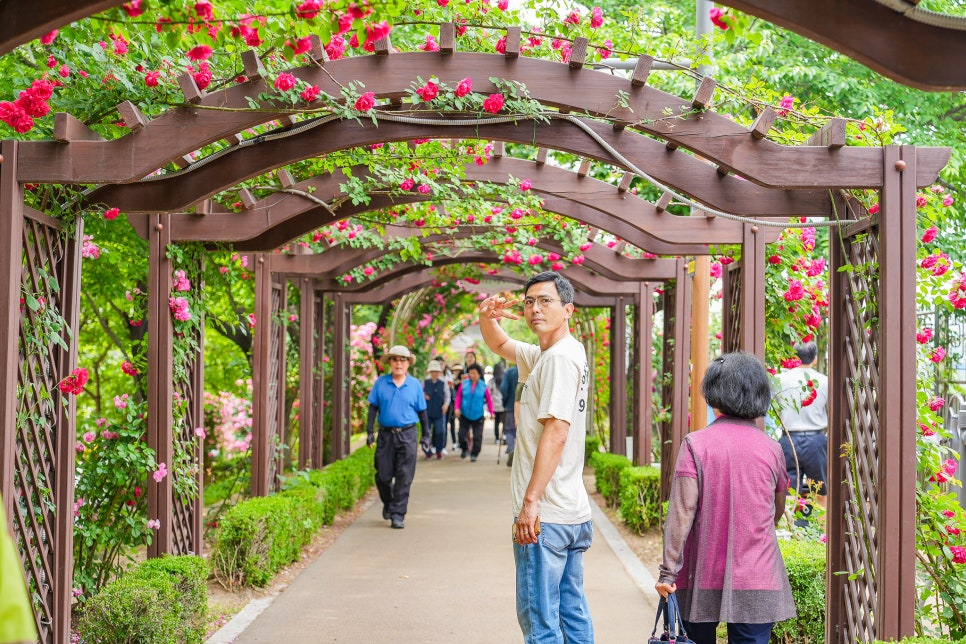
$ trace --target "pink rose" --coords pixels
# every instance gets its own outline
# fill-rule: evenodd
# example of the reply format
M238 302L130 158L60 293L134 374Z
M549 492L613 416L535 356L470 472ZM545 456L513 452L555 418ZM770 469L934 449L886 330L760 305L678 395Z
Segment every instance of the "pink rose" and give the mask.
M284 72L278 75L274 83L274 88L280 91L288 91L295 87L297 80L292 74Z
M709 16L713 24L717 27L723 30L727 30L730 26L723 18L726 14L721 9L713 6L709 11Z
M472 90L472 79L468 77L460 81L456 88L454 93L458 97L462 97L468 95Z
M484 100L483 109L488 112L495 114L499 112L503 109L505 100L503 95L500 93L493 93L495 94L490 94L488 98Z
M199 61L206 60L212 56L213 52L212 47L205 45L198 45L189 50L186 55L190 60Z
M369 112L375 105L375 98L373 92L366 92L359 97L355 103L355 109L361 112Z
M938 228L935 226L930 226L923 234L921 240L924 243L929 243L936 239L938 232Z
M436 98L439 89L437 85L431 81L429 81L423 87L416 90L416 93L421 97L423 101L429 102Z

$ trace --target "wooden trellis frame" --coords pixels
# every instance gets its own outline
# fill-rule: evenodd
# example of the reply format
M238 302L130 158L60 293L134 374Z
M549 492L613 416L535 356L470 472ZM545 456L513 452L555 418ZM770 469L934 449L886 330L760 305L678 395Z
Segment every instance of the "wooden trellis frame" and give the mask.
M141 229L152 249L153 297L154 333L161 336L171 323L159 303L171 276L162 263L163 250L184 226L214 226L209 241L225 241L241 222L255 221L256 234L287 236L292 230L274 232L265 212L245 212L230 223L206 224L221 216L204 208L204 200L250 178L324 152L373 143L422 137L492 139L567 151L593 161L631 170L585 132L590 129L625 158L666 185L713 208L762 217L863 215L861 207L838 192L839 188L871 188L883 191L882 208L871 228L879 243L879 314L884 330L876 383L883 404L869 409L879 421L871 430L880 456L867 480L886 489L873 499L859 488L850 492L856 500L884 503L876 525L875 552L848 549L847 530L830 522L830 571L861 561L875 567L874 582L829 576L829 641L849 641L850 635L866 633L886 639L911 633L914 602L909 600L914 577L914 479L908 474L910 459L914 467L914 436L905 429L915 404L914 357L914 347L901 338L914 326L914 256L907 251L915 212L915 187L931 184L950 155L948 149L843 147L841 122L816 134L823 145L792 147L778 145L766 137L773 114L768 111L749 129L707 110L715 84L706 81L692 99L683 99L646 86L650 57L642 56L630 81L583 68L581 59L563 64L520 57L518 28L509 28L506 55L466 53L389 54L389 42L379 42L376 55L330 61L291 70L295 76L338 96L334 79L362 81L380 99L400 99L418 75L453 82L473 76L479 93L497 90L482 78L501 76L521 81L542 105L586 116L557 118L547 125L530 122L472 126L425 125L330 123L281 140L239 144L219 159L155 181L139 179L215 141L233 141L250 127L285 117L281 112L211 112L206 106L248 107L248 97L270 90L267 81L249 72L249 81L209 95L197 90L189 76L184 78L187 106L147 120L129 103L118 106L132 132L114 141L102 141L67 115L56 116L58 141L5 142L0 188L0 233L22 231L24 183L103 184L90 199L131 212L153 213ZM0 403L3 425L0 480L9 507L9 483L17 466L9 456L16 426L16 363L19 312L10 296L0 319L0 345L7 348ZM606 194L594 195L595 206L572 198L588 180L585 165L570 178L571 190L555 183L557 174L545 167L531 172L547 179L548 204L557 198L571 205L579 221L603 215L621 238L656 241L653 228L634 229L639 213L615 214L626 194L605 205ZM740 240L750 264L743 269L742 308L742 348L762 353L764 232L742 223ZM149 441L161 457L171 452L171 387L162 380L171 347L158 337L150 371ZM719 217L670 217L663 199L653 207L653 218L667 218L667 225L656 224L668 245L696 243L694 233L679 233L688 226L706 226L705 232L729 229ZM0 263L9 269L5 293L13 297L22 272L23 250L19 235L1 236ZM844 353L831 370L833 414L845 419L850 367ZM56 579L48 606L56 624L46 641L59 640L69 604L69 586ZM172 502L165 486L150 503L162 519L158 550L178 551L168 527ZM347 332L346 303L353 296L341 288L333 297L336 338ZM68 528L54 534L53 559L69 560L71 532ZM683 388L685 353L679 344L674 351L675 395ZM842 326L849 292L843 288L843 301L832 299L832 325ZM70 458L56 463L62 481L72 473ZM72 435L72 417L58 425L59 436ZM831 515L844 506L833 486ZM76 359L76 345L60 364L64 369ZM683 431L676 424L670 454ZM334 408L344 415L347 401L339 399ZM342 436L336 453L345 453L347 437ZM493 162L491 172L516 163ZM57 507L66 508L68 483ZM593 119L617 118L616 127ZM618 103L621 93L627 93L627 110ZM336 212L337 219L353 214L348 208ZM664 111L684 115L669 121Z

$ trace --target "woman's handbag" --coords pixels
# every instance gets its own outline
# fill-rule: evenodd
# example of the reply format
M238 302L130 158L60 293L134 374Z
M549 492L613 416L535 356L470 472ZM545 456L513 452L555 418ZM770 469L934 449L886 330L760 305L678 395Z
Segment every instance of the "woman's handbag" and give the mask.
M672 592L666 599L662 597L659 604L654 627L648 640L648 644L658 644L665 642L676 644L695 644L688 637L685 631L676 596ZM664 631L660 636L656 636L658 623L663 616Z

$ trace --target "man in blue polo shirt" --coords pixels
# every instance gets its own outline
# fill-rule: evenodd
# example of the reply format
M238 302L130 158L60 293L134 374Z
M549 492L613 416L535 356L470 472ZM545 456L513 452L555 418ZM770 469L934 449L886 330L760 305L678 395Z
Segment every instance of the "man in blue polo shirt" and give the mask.
M375 463L376 471L375 480L380 497L383 503L383 518L391 521L391 528L404 529L404 519L407 509L411 484L414 477L417 457L417 421L420 425L422 436L427 437L428 419L422 385L418 380L407 373L415 359L410 350L403 345L395 345L385 355L390 367L390 374L381 376L376 381L368 397L369 407L367 422L367 446L376 444ZM377 442L374 432L374 423L377 417L380 429Z

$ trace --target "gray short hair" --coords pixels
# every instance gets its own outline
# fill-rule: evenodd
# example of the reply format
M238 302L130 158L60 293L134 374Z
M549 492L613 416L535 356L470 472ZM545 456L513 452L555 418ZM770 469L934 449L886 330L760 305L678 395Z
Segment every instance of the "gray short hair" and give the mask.
M795 345L794 349L798 357L804 366L810 364L817 358L818 351L816 343L812 340L807 342L803 342Z
M755 419L764 415L768 410L772 396L771 386L769 376L763 364L755 355L743 352L727 353L714 359L709 365L702 382L702 392L708 404L726 415L744 419Z

